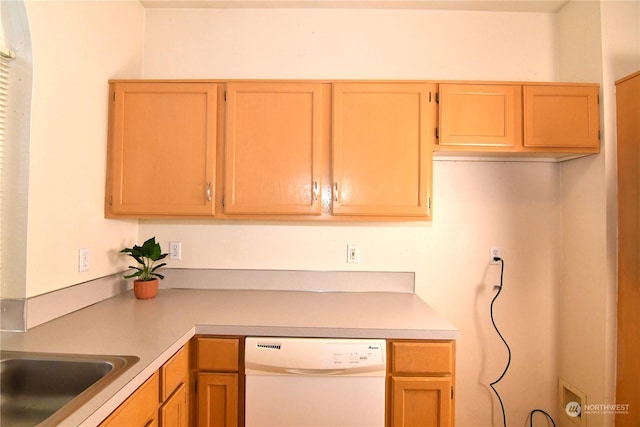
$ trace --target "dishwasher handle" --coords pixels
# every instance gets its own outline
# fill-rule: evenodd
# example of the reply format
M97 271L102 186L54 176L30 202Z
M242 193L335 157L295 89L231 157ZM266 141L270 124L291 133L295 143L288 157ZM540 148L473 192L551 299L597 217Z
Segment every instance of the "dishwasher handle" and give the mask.
M324 376L331 376L342 375L346 373L346 369L305 369L285 368L284 372L291 374L298 375Z

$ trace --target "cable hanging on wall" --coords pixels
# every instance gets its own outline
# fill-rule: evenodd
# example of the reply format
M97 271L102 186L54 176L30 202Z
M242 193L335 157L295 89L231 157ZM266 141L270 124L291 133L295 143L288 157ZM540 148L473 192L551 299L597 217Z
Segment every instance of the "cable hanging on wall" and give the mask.
M497 380L494 381L489 385L497 397L501 407L504 427L506 427L506 416L504 406L501 397L494 386L503 379L511 363L511 350L508 344L496 325L493 312L494 304L501 292L503 286L504 264L504 260L498 257L494 257L493 260L501 263L500 283L494 287L498 289L498 291L491 302L490 309L490 315L492 324L508 351L508 358L507 363L502 373Z
M498 291L492 300L490 306L490 315L493 326L499 336L507 349L508 353L508 357L507 362L503 371L499 378L489 384L491 388L497 397L500 404L503 421L503 426L506 427L506 414L503 402L498 392L494 386L503 379L509 368L512 357L511 349L495 323L493 310L494 304L501 292L503 287L504 268L505 264L503 259L499 257L494 257L492 261L499 262L501 266L500 279L499 285L495 285L494 289L498 289ZM552 417L546 412L540 409L533 409L529 415L530 427L533 427L533 415L537 412L541 413L549 419L554 427L556 426Z

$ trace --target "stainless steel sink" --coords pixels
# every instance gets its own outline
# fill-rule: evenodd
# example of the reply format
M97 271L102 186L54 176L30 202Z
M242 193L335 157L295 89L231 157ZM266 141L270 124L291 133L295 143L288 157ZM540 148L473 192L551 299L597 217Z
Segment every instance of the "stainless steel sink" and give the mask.
M140 359L134 356L116 356L60 354L0 351L0 425L13 427L32 426L55 426L101 390L129 367Z

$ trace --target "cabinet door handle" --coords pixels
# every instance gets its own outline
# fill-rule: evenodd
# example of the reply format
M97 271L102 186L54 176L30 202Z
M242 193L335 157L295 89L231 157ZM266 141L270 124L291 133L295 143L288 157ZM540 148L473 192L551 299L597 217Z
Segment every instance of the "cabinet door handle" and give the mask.
M206 195L207 201L211 201L212 199L211 186L211 182L207 182L206 191Z
M314 181L313 186L313 200L316 201L318 200L318 192L319 188L318 183L317 181Z
M338 202L338 184L336 181L334 184L334 201L337 202Z

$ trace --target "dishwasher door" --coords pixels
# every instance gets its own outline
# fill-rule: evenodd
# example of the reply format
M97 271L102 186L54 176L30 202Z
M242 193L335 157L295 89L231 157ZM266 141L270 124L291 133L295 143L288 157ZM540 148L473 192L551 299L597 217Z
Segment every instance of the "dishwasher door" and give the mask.
M247 337L245 348L245 372L246 376L245 401L245 427L383 427L385 419L385 395L386 345L384 340Z

